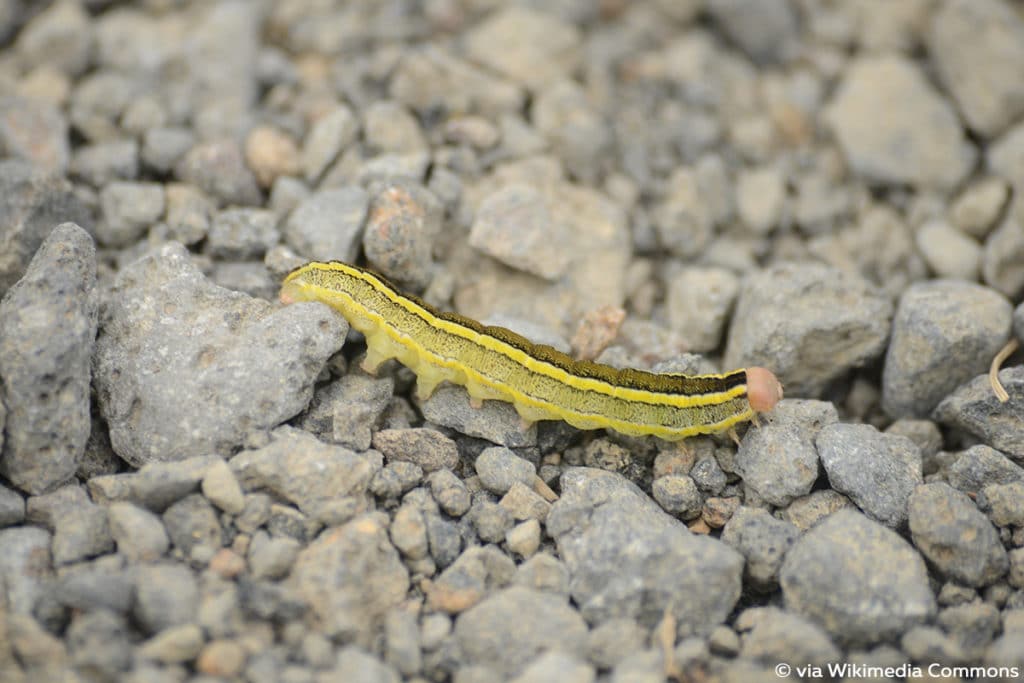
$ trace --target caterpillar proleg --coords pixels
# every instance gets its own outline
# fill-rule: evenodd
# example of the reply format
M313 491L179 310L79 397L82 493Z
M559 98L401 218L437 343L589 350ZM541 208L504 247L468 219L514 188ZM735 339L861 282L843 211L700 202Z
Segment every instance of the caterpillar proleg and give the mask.
M769 370L756 367L709 375L660 374L576 360L548 346L535 344L504 328L486 326L457 314L440 312L415 297L401 293L381 276L362 268L339 262L311 262L292 271L281 286L282 302L319 301L332 306L366 337L368 350L362 367L371 373L387 359L395 358L417 373L417 395L427 399L439 383L447 381L464 386L475 401L494 399L511 402L524 421L559 419L581 429L608 428L627 435L652 435L672 441L695 435L725 431L770 409L782 398L782 386Z

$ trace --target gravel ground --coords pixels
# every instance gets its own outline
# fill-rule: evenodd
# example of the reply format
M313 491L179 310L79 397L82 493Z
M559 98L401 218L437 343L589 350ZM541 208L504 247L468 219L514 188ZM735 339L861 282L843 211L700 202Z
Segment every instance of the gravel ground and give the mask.
M1000 375L1011 400L1000 404L985 377L990 360L1024 324L1024 12L1011 0L573 0L501 2L490 0L137 0L5 0L0 18L0 680L93 682L416 683L726 681L925 678L1015 680L1024 672L1024 367L1013 357ZM374 378L358 370L362 339L322 304L279 305L275 297L282 274L311 258L365 262L432 303L566 349L595 349L603 362L675 372L762 364L778 372L789 396L737 445L727 438L674 444L542 423L524 429L510 405L489 401L476 410L461 387L443 386L425 402L414 397L411 372L392 363Z

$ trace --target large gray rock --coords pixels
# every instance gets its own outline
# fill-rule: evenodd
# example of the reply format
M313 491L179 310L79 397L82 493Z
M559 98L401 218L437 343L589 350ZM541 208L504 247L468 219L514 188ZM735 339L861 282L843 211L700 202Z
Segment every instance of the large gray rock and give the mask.
M999 371L999 378L1010 398L1005 404L995 396L987 373L977 376L946 397L935 409L934 418L947 425L961 429L974 435L984 443L1004 453L1017 461L1024 461L1024 366L1016 366Z
M589 468L572 468L561 477L562 494L546 518L547 531L556 542L561 557L570 571L570 593L587 621L595 624L615 617L631 617L652 628L669 608L684 631L705 636L725 619L740 596L743 561L742 555L716 539L691 534L683 524L663 511L631 482L613 473Z
M0 296L20 278L47 235L60 223L71 221L87 228L91 226L90 211L74 192L71 183L62 177L43 172L23 161L3 160L0 164Z
M872 518L892 528L902 527L907 519L907 499L922 480L922 459L920 449L907 437L882 433L870 425L837 423L826 427L817 436L816 443L821 460L833 489L848 496L857 506Z
M943 574L965 585L978 587L990 584L1005 574L1008 568L1008 557L996 529L965 493L958 491L942 481L918 486L909 500L909 515L910 529L914 543Z
M860 647L897 637L910 627L924 622L934 615L937 605L929 587L927 570L921 556L898 534L854 511L840 509L804 534L788 552L781 571L781 586L787 608L803 615L822 626L839 642L852 647Z
M94 367L100 409L109 426L112 446L121 457L136 466L155 461L178 460L212 451L228 454L255 431L268 430L300 412L310 400L314 381L328 358L341 347L348 326L321 304L298 304L279 309L264 301L214 286L203 276L180 244L172 243L123 269L103 306Z
M1010 303L998 292L973 283L953 280L932 280L911 285L902 295L893 321L892 337L886 355L883 377L883 408L892 417L926 417L943 398L963 383L986 370L992 358L1005 343L1010 333L1012 310Z
M951 0L940 4L933 17L927 39L930 57L942 82L951 93L970 128L982 136L989 137L996 135L1024 111L1024 75L1014 65L1024 62L1024 23L1016 5L1000 0Z
M792 396L817 397L830 382L871 361L884 351L893 309L888 299L863 279L826 266L810 263L777 265L755 273L744 280L728 338L724 362L727 367L758 365L773 369Z
M564 599L558 599L550 594L520 586L514 586L505 589L486 599L463 613L456 622L454 635L468 664L486 667L499 676L517 675L544 651L553 650L579 656L584 654L587 630L584 620Z
M97 330L98 308L95 247L89 234L73 223L64 223L53 230L41 246L22 279L0 300L0 398L7 408L6 433L0 453L0 473L21 489L35 495L54 488L74 475L90 434L90 363Z
M388 536L386 518L378 514L369 514L357 518L342 526L327 529L298 554L288 582L308 604L311 615L318 623L318 628L328 635L368 646L382 623L387 612L405 599L409 586L409 576Z
M825 114L825 119L832 129L850 166L869 182L923 185L944 190L953 188L969 173L977 157L977 151L967 139L953 109L929 83L922 72L910 61L903 57L890 55L861 57L850 64Z

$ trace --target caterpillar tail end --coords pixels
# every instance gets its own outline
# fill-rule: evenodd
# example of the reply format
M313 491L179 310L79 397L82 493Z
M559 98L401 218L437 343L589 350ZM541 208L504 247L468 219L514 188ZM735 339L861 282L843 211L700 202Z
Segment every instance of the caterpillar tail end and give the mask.
M752 409L757 412L770 412L783 397L783 387L776 377L771 371L761 367L751 367L746 370L747 378L747 390L748 400Z

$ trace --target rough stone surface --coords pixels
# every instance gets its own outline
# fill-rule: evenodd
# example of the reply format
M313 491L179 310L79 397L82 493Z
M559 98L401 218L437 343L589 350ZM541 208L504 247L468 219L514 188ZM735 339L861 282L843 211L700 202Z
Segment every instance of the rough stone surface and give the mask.
M954 0L942 3L933 17L927 39L930 57L943 83L953 95L962 114L973 131L987 138L997 134L1024 111L1024 77L1009 65L1024 58L1024 22L1011 4L1000 0Z
M37 495L67 481L77 469L90 433L90 366L98 320L95 247L89 234L73 223L64 223L54 229L40 247L21 280L5 294L0 304L0 398L6 409L6 428L0 451L0 472L20 489Z
M339 348L346 330L338 317L319 304L298 304L276 311L267 303L214 286L203 277L180 245L169 245L123 270L101 310L101 326L94 363L95 380L101 411L110 428L111 444L120 457L138 466L156 460L176 460L207 451L226 452L241 444L249 432L271 428L299 412L311 400L312 384L327 358Z
M747 277L742 284L732 327L729 333L724 363L728 368L757 365L771 368L793 395L812 397L821 393L828 383L873 360L881 354L888 336L892 305L864 280L821 265L805 264L788 264L772 267Z
M342 526L328 529L299 553L288 582L302 596L323 633L359 643L368 644L388 611L404 599L409 586L409 574L401 562L397 551L388 539L387 528L379 516L370 514L359 517Z
M936 611L935 599L928 585L928 577L924 562L909 544L894 532L857 512L844 510L834 513L800 537L787 554L781 570L780 581L786 607L822 626L838 643L861 647L897 636L912 626L927 621Z
M580 615L565 602L551 599L549 595L523 587L513 586L499 592L466 611L456 621L454 635L468 664L484 666L499 676L513 676L519 674L545 650L558 650L581 657L586 643L587 627Z
M813 441L822 428L838 421L838 415L834 407L826 402L785 399L776 406L771 422L751 432L743 439L736 454L735 471L743 478L744 484L754 490L765 501L777 506L786 506L795 498L809 494L820 472L819 457Z
M757 588L763 590L774 590L778 585L779 571L786 553L799 535L800 530L792 523L774 518L767 511L743 506L738 509L723 529L721 537L722 541L734 548L743 555L746 561L744 570L746 578Z
M913 285L902 294L893 322L892 337L886 354L882 388L883 407L891 417L927 417L941 400L963 383L986 370L992 358L1005 343L1010 333L1012 309L1008 301L999 293L973 283L948 280L935 280ZM969 317L962 314L967 310L973 312ZM954 365L949 363L950 358L956 358Z
M909 438L882 433L869 425L831 424L822 429L815 439L818 453L833 489L846 495L870 517L892 528L899 528L905 525L907 518L907 501L916 486L922 482L922 464L920 450Z
M967 496L944 483L938 482L922 485L915 490L909 501L910 529L914 543L929 560L946 576L966 585L978 587L992 583L1006 573L1008 566L1007 554L993 525Z
M969 172L977 157L977 151L967 140L952 108L932 87L918 68L910 61L898 56L860 57L852 63L829 106L825 117L836 136L850 165L870 183L911 183L947 190L957 185ZM883 107L888 115L881 119L875 114Z
M1024 460L1024 365L1001 370L999 378L1010 397L1008 402L1002 404L994 394L987 374L977 376L946 397L935 409L934 416L939 422L961 429L974 435L986 444L1017 460Z
M231 469L246 490L266 490L293 503L301 510L312 517L328 523L346 520L368 509L370 505L367 494L367 489L372 478L382 467L380 454L358 454L343 447L325 444L303 432L290 427L282 427L271 433L271 442L261 449L241 452L230 460Z
M659 622L667 605L685 632L705 635L724 620L739 596L743 563L742 556L718 540L690 534L683 524L665 513L630 482L611 472L586 468L571 468L561 476L562 497L553 505L546 524L571 575L570 592L585 618L594 624L615 617L631 617L650 627Z

